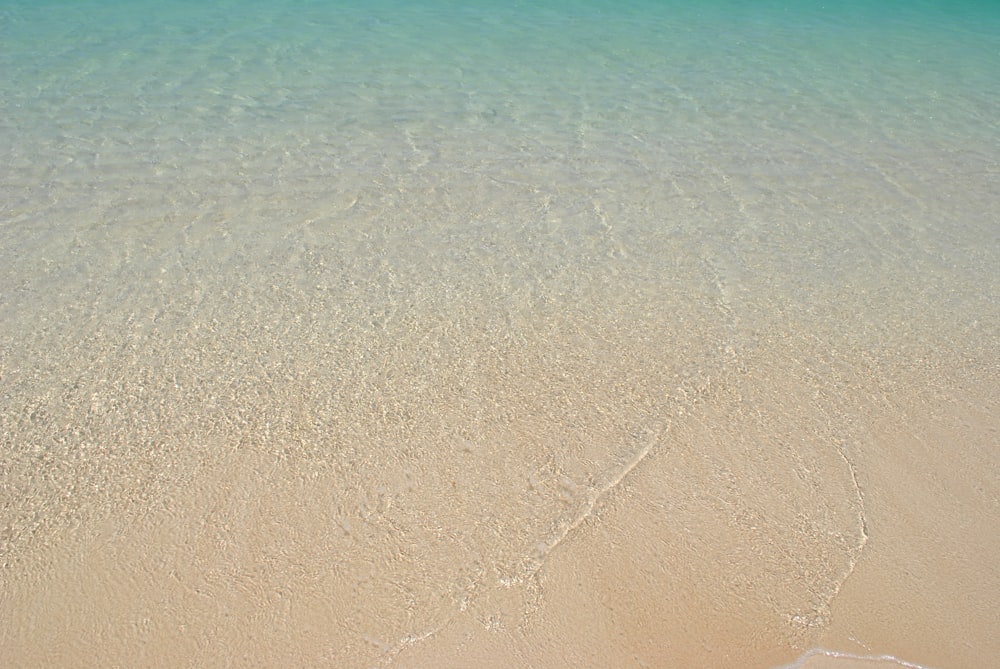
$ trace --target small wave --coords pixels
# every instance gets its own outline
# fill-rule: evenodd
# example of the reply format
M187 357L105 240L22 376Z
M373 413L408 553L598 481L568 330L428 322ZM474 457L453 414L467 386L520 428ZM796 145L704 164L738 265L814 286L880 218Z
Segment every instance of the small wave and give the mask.
M819 656L837 659L876 663L890 663L896 666L911 669L934 669L928 666L912 663L892 655L885 654L879 655L865 655L814 648L803 654L792 663L775 668L778 669L801 669L806 666L806 662L811 658Z

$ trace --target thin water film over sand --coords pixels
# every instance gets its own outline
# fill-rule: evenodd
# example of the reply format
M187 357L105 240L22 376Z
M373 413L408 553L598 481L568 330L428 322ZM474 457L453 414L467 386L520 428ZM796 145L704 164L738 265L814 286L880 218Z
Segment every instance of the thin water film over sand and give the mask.
M932 5L897 11L700 7L460 7L446 2L330 8L316 3L190 7L170 2L139 8L4 5L0 10L0 150L0 655L18 666L431 666L978 667L999 655L1000 359L1000 178L996 13L970 7L945 14Z

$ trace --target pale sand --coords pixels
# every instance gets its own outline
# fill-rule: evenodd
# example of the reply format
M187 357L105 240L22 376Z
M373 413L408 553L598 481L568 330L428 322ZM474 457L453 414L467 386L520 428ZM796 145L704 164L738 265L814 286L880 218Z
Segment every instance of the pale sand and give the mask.
M400 666L432 667L443 656L454 667L473 657L475 666L771 667L787 663L809 646L835 650L832 656L817 654L793 665L802 668L990 667L1000 655L1000 571L996 566L1000 550L1000 489L1000 412L997 368L968 361L959 368L870 369L823 377L827 386L802 382L804 367L776 356L704 403L692 418L674 431L670 447L649 458L547 562L540 575L541 603L527 627L516 616L506 620L501 632L484 632L470 620L402 653ZM806 564L780 528L761 543L747 533L755 507L773 522L782 483L760 457L783 458L777 449L783 442L822 437L853 422L844 451L858 477L866 536L842 580L823 583L823 565ZM709 499L710 492L692 489L685 478L694 470L725 459L717 449L759 449L744 475L741 494L731 500ZM782 614L807 601L821 604L801 619ZM817 587L818 600L802 591ZM840 428L826 422L836 415Z
M528 565L508 575L491 570L489 538L481 538L484 560L471 573L458 566L475 557L475 547L433 540L450 532L440 519L413 526L395 543L344 525L331 510L344 503L344 478L334 470L302 470L253 450L226 454L126 523L114 517L82 527L46 553L47 569L34 564L2 589L0 651L10 666L177 666L776 667L820 646L849 656L812 655L795 667L983 667L1000 655L998 497L998 376L989 360L866 360L849 353L818 358L813 337L790 334L776 338L743 367L698 389L700 396L665 425L647 455L609 488L576 509L581 515ZM828 461L812 460L810 440L838 442ZM351 531L365 540L344 543Z
M371 187L326 220L290 208L286 217L207 215L179 233L173 222L53 233L18 225L7 229L20 252L5 269L5 316L0 329L0 657L13 666L537 666L782 667L815 647L943 669L990 666L998 654L1000 479L996 248L969 241L995 235L995 216L985 210L953 236L927 215L898 215L890 200L878 234L849 220L869 220L873 181L852 182L851 212L817 219L761 201L739 240L720 222L743 216L752 203L694 179L692 199L622 194L610 227L601 201L582 188L557 196L480 179L438 191ZM946 183L948 197L991 192L987 174ZM810 176L791 193L812 199L825 180ZM860 663L858 659L812 656L805 663Z

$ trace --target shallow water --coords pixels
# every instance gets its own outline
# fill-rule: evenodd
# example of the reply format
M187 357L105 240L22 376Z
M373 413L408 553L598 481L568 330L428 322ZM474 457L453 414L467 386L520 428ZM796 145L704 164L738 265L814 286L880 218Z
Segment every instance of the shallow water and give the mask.
M1000 14L988 4L807 4L599 4L226 2L0 4L0 470L1 654L27 666L124 663L390 666L528 664L779 666L822 646L807 662L887 657L927 666L977 666L998 653L997 575L1000 463L996 455L1000 298ZM949 574L939 600L915 602L913 592L940 593L932 579Z

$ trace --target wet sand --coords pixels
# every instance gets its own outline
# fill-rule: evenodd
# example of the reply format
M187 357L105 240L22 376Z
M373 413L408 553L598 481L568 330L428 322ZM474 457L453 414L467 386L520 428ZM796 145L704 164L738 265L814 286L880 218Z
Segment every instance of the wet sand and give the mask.
M997 370L971 360L947 369L856 368L845 374L841 359L807 382L808 370L787 360L784 352L724 386L670 432L669 447L647 459L547 561L538 578L544 601L528 622L495 609L504 626L489 634L468 621L403 653L399 666L431 667L441 656L456 666L471 656L477 666L772 667L789 663L805 648L829 649L789 664L796 667L987 667L998 654L1000 573L990 565L1000 546L995 531L1000 505L997 488ZM795 537L795 516L816 518L808 494L791 496L785 475L797 465L781 445L826 438L849 423L839 468L845 492L854 487L863 534L825 539L847 550L840 553L808 533ZM731 476L731 489L705 486L702 471L715 467L715 477ZM824 480L839 469L800 461L796 476L808 481L811 467L822 468ZM735 476L724 470L727 460L747 468ZM808 555L824 556L811 563L802 559Z
M942 6L735 7L732 3L607 5L396 3L309 5L276 1L233 9L224 3L149 3L125 14L116 3L91 3L76 12L17 2L1 9L0 84L0 541L0 664L5 666L474 667L986 667L1000 657L1000 264L995 13Z
M61 526L37 526L30 552L7 551L2 607L2 655L17 666L625 666L776 667L819 647L842 655L812 655L793 667L986 667L998 653L999 538L998 376L989 345L959 359L936 347L878 358L816 329L810 333L776 331L749 356L698 382L681 381L679 400L662 406L662 421L634 437L649 442L598 474L575 479L544 464L521 467L530 452L476 454L476 440L450 451L424 451L414 463L362 458L352 465L287 450L275 453L267 439L178 459L188 469L171 480L138 461L114 463L119 491L89 491L62 503L77 506ZM552 509L555 520L518 509L520 503ZM584 394L590 398L613 381L602 379ZM506 466L516 480L499 480Z
M926 261L920 228L868 250L864 231L776 217L740 241L708 226L736 205L721 197L703 211L682 208L663 226L647 226L621 210L610 227L602 200L575 190L553 215L553 199L484 180L467 200L433 198L407 219L390 204L348 205L333 222L306 222L293 210L286 226L194 224L175 240L168 223L111 241L102 227L67 237L15 229L46 263L22 255L8 270L13 291L2 335L3 514L0 654L16 666L626 666L777 667L817 648L938 668L987 666L997 654L1000 458L996 288L968 276L989 276L995 249L939 242L940 260ZM800 666L865 664L856 658L812 655ZM564 212L575 212L578 233L565 240ZM470 225L481 210L504 212Z

